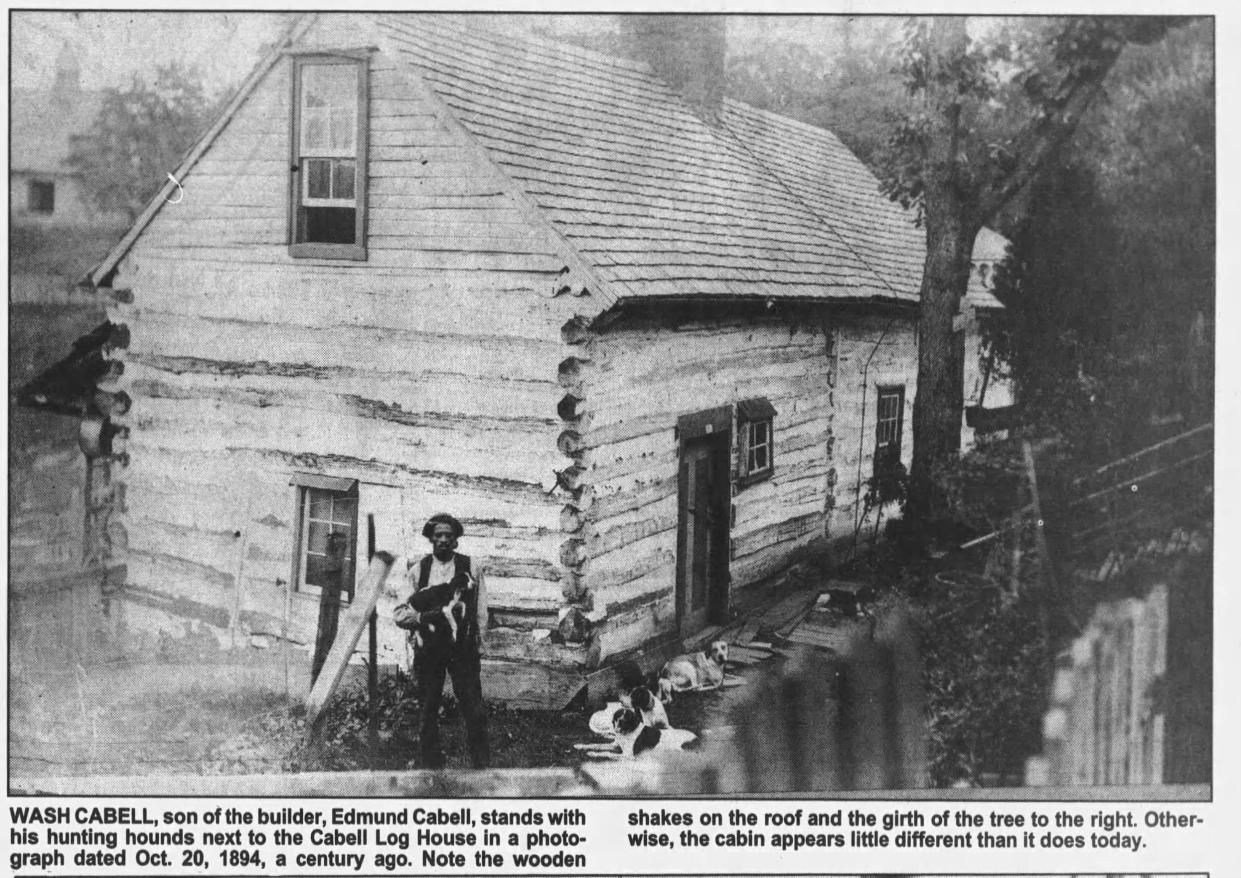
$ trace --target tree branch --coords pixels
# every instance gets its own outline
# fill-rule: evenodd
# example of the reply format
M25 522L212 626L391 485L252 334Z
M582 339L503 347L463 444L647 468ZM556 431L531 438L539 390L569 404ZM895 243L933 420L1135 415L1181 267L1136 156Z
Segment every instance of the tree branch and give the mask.
M1087 75L1070 85L1068 97L1051 118L1032 123L1017 139L1019 143L1012 152L1017 156L1017 165L1011 172L978 196L978 215L982 224L986 223L1033 179L1050 158L1074 133L1084 113L1102 87L1103 82L1119 55L1119 51L1105 64L1101 64Z

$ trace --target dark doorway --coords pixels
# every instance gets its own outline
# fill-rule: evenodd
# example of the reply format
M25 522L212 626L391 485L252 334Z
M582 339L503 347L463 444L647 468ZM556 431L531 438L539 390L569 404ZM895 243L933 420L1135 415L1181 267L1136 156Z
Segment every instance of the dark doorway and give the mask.
M727 407L682 418L679 427L680 438L677 585L677 617L679 634L684 637L700 631L709 624L724 621L727 613L728 585L730 482L730 441L731 409Z

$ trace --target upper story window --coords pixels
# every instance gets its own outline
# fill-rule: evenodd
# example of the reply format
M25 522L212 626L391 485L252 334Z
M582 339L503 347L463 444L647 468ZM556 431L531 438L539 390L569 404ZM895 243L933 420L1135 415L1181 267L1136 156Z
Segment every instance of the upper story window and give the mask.
M903 386L878 388L876 439L874 459L874 467L877 473L884 465L900 461L902 442L904 396L905 390Z
M362 260L366 258L365 221L368 69L365 52L296 56L293 69L293 127L291 167L293 180L290 199L291 252L293 256Z
M740 456L739 485L745 485L771 477L774 470L773 454L774 448L773 420L776 411L767 398L756 398L738 403L738 436Z
M30 180L27 185L27 208L29 212L45 214L51 214L55 212L55 182Z

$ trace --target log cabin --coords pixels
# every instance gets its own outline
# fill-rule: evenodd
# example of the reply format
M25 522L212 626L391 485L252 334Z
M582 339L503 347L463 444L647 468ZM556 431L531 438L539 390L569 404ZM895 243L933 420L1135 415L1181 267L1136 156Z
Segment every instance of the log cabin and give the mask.
M677 642L726 619L741 597L816 545L849 551L862 520L861 495L881 453L909 458L916 373L916 311L926 241L908 213L881 195L875 177L832 133L721 97L719 76L679 82L655 66L535 39L493 34L469 17L420 14L314 14L301 17L246 81L170 182L90 278L128 334L120 382L127 410L113 414L115 482L123 488L124 622L130 630L181 630L187 619L232 644L313 643L327 534L345 532L357 570L367 515L375 516L378 546L414 558L426 551L418 530L429 514L449 510L464 522L463 550L488 574L487 672L515 683L488 686L489 697L562 704L588 672L656 643ZM379 609L382 657L404 661L404 636L389 620L403 589L392 583ZM974 332L973 310L998 305L981 281L972 287L961 325ZM703 29L703 52L723 52L723 25ZM977 383L977 355L965 379Z

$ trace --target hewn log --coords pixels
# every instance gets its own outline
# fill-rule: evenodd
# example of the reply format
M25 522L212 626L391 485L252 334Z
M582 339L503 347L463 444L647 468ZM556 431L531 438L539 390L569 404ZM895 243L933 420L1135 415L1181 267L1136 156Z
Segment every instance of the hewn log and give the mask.
M561 530L567 533L576 533L580 531L585 523L585 517L580 510L571 505L565 505L562 509L560 516Z
M581 344L589 340L594 335L589 329L589 319L580 315L576 315L564 324L561 329L561 336L564 343L571 345Z
M563 421L570 422L575 422L579 419L578 407L584 399L569 393L562 397L557 406L557 414Z
M574 568L583 563L586 557L585 550L585 544L583 540L574 538L567 540L561 545L560 552L560 560L562 565L567 568Z
M566 456L571 457L576 457L585 451L585 445L580 434L574 430L566 430L561 432L557 439L557 446L560 452Z

